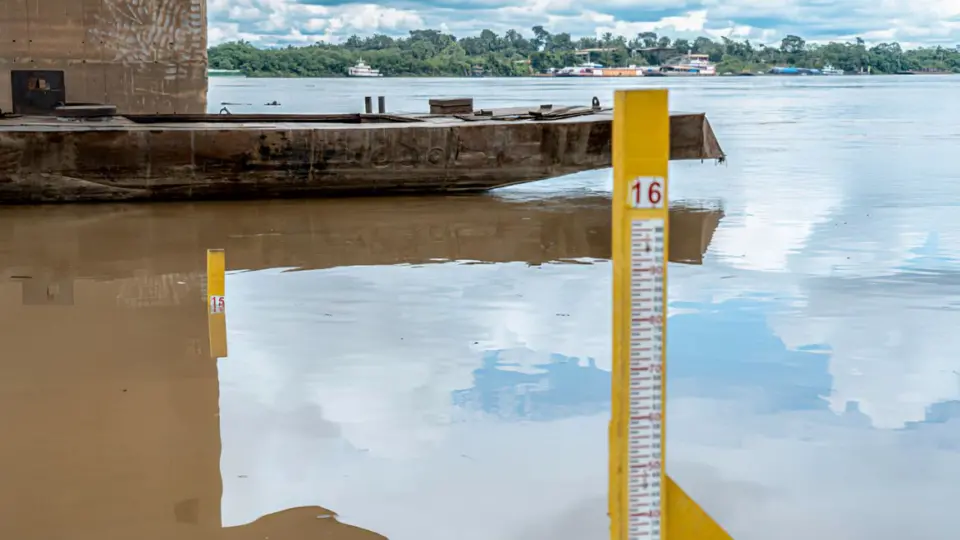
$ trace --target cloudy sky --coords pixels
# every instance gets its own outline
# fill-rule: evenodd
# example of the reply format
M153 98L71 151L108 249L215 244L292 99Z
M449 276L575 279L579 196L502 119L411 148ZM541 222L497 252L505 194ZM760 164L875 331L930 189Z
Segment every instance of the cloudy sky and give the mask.
M526 32L534 25L542 25L550 32L568 32L575 36L597 35L607 32L631 36L646 30L677 37L723 36L773 43L790 32L812 40L849 39L858 35L871 42L894 40L912 45L939 44L952 46L960 43L960 0L723 0L601 0L587 3L570 0L401 0L385 4L354 2L347 0L208 0L211 43L217 43L242 38L261 45L308 44L320 40L339 41L353 34L365 35L376 33L403 35L410 29L438 28L460 36L474 34L485 28L501 32L513 28Z

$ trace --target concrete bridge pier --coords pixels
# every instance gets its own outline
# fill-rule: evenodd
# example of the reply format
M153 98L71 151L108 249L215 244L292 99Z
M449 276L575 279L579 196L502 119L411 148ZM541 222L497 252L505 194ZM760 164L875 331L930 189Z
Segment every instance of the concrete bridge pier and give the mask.
M65 101L116 105L120 114L185 113L205 113L207 86L207 31L206 0L14 0L0 0L0 111L14 111L14 101L49 100L65 95ZM11 77L13 72L21 72L19 77ZM16 87L11 79L19 79Z

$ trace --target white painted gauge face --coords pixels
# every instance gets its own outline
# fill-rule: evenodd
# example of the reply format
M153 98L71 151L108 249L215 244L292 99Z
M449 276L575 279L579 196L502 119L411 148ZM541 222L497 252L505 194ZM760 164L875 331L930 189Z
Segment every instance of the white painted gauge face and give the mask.
M628 539L633 540L657 540L661 539L662 463L662 402L663 392L662 361L665 279L664 246L664 219L643 219L631 221L630 294L630 327L628 465Z

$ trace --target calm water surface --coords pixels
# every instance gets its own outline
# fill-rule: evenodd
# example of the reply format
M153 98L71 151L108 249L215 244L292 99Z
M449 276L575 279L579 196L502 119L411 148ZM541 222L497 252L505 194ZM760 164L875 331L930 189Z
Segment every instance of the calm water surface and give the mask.
M598 171L473 197L5 209L0 212L0 421L8 433L0 447L0 538L42 539L300 538L429 540L606 538L607 430L610 376L610 171ZM954 505L960 493L960 219L960 77L649 80L268 80L211 78L211 111L230 101L233 112L358 111L364 95L385 95L392 110L424 110L429 97L475 96L478 106L609 101L615 87L670 84L673 109L707 112L731 161L725 165L678 163L671 168L677 263L671 266L669 357L669 472L738 539L953 539L960 524ZM203 288L204 252L225 247L228 261L228 358L209 360Z

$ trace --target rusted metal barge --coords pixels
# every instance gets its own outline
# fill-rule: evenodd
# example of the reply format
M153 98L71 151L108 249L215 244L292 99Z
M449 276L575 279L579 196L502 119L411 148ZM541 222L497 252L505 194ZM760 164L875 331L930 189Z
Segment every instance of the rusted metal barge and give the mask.
M0 118L0 204L103 201L224 199L480 191L610 166L612 113L596 104L592 106L507 109L455 114L394 115L388 114L290 115L135 114L96 116L96 106L59 107L49 116L8 115ZM671 159L722 159L724 155L704 114L678 114L671 116ZM77 111L87 111L78 119Z

